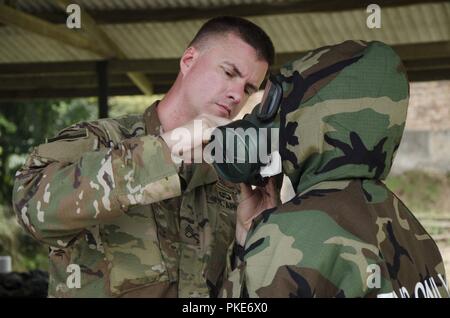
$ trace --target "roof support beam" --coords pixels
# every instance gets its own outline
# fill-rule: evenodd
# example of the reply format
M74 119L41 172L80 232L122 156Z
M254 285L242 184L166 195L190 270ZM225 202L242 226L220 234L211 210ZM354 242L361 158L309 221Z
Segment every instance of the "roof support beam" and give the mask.
M252 4L234 5L216 7L198 8L191 7L183 8L117 10L89 11L89 14L100 24L142 23L145 22L169 22L185 20L207 19L215 16L224 15L230 15L246 17L300 13L327 12L335 12L349 10L365 10L368 5L374 2L373 0L328 0L322 1L311 0L286 3ZM447 0L379 0L375 2L380 8L395 7L425 3L439 3L449 1ZM42 13L38 16L56 23L64 23L66 18L64 15L55 13Z
M41 88L48 89L52 88L57 89L74 87L81 88L88 87L92 88L97 87L98 83L96 74L92 73L86 74L73 74L67 73L65 74L31 74L9 75L0 75L0 90L17 89L26 89ZM133 85L130 79L124 74L111 74L110 70L110 66L108 63L108 83L110 87L126 86ZM169 84L173 83L176 77L176 74L156 74L152 75L147 75L152 82L160 84Z
M57 99L66 98L89 97L97 96L98 92L98 88L67 88L65 89L44 89L22 90L0 90L0 100L20 100L43 99ZM111 87L109 90L109 96L115 96L142 95L142 93L136 86L132 85L131 86ZM167 92L171 85L163 84L154 84L154 94L162 94Z
M115 57L119 59L126 59L127 57L121 48L114 43L111 39L96 23L96 22L85 10L81 9L82 13L82 26L99 45L106 48L108 51L112 52ZM143 73L137 72L130 72L126 75L135 83L144 94L151 95L153 92L153 88L150 82ZM69 5L73 3L73 0L52 0L64 11Z
M450 58L450 41L443 41L441 42L435 42L417 43L405 44L393 45L392 47L406 64L409 61L416 61L428 59L443 59ZM285 63L289 61L297 58L307 52L294 52L292 53L281 53L277 54L276 59L276 64L273 68L278 68Z
M99 88L93 87L82 88L76 87L70 88L61 88L55 89L51 88L25 89L21 88L16 89L0 90L0 100L20 100L43 99L58 99L65 98L88 97L97 96ZM413 82L418 81L450 80L450 69L443 69L439 70L412 70L407 72L409 80ZM142 95L141 91L134 85L125 85L121 86L111 86L108 91L109 96L134 95ZM162 83L154 83L155 94L162 94L167 92L171 85Z
M44 20L37 18L32 15L16 10L6 5L0 4L0 22L9 25L21 28L26 31L38 34L66 44L93 52L99 55L108 57L109 53L95 45L88 37L84 36L78 32L72 31L64 27L55 25Z
M71 61L67 62L47 62L25 63L10 63L4 64L0 63L0 75L5 74L64 74L68 73L73 74L91 74L95 73L96 61ZM150 74L169 74L178 73L179 69L179 59L135 59L131 60L109 60L109 69L111 74L124 74L122 73L141 71Z
M97 64L98 91L97 97L98 105L98 118L108 118L108 108L109 110L108 103L108 61L98 61Z
M425 60L424 68L428 65L435 64L434 68L439 67L443 62L446 66L450 57L450 41L434 42L392 45L393 49L398 53L406 65L413 63L415 69L420 68L420 63ZM64 74L69 73L74 75L79 74L95 74L95 65L96 61L80 61L78 62L72 62L16 63L0 64L0 76L9 74L13 75L22 74ZM108 67L110 74L121 74L140 71L149 75L174 74L178 73L179 69L179 59L152 59L128 60L124 59L122 60L110 60ZM290 53L278 53L276 57L276 64L273 68L277 68L285 63L298 57L307 52L292 52Z
M55 25L44 20L37 18L33 15L16 10L8 6L0 4L0 22L23 29L26 31L35 33L72 46L93 52L104 58L108 59L114 57L121 59L127 58L123 51L98 27L93 19L84 11L82 15L83 30L87 31L87 36L83 35L79 32L68 29L64 27ZM152 85L143 73L135 72L129 72L128 76L140 89L144 94L152 94ZM65 8L71 2L64 0L54 0L60 7Z
M63 75L59 75L47 74L43 75L30 74L32 75L6 76L0 76L1 88L2 90L15 89L52 88L58 89L60 88L81 87L97 87L98 83L97 76L96 74L85 74L79 75L77 74L73 75L69 74ZM123 86L132 85L132 83L126 75L119 74L115 75L109 74L108 78L109 86Z
M415 70L407 71L407 73L409 81L413 82L420 81L427 81L446 80L450 80L450 68L446 69L432 70L421 70L413 71Z
M448 65L448 60L450 57L450 41L436 42L395 45L393 47L404 61L406 66L410 65L415 69L428 69L434 64L433 68L437 68L443 65ZM77 62L56 62L34 63L24 63L0 64L0 76L7 75L32 74L51 74L55 75L60 74L82 75L83 74L95 74L95 65L96 61L81 61ZM142 71L153 78L163 75L175 77L179 70L179 63L178 59L142 59L134 60L109 60L109 70L110 74L122 74L130 72ZM293 52L291 53L278 53L276 57L276 64L273 68L275 69L287 62L298 57L307 52Z
M81 61L79 62L70 62L9 64L0 64L0 99L25 99L79 97L96 96L98 92L96 73L96 61ZM109 92L112 96L117 95L133 95L142 94L141 90L136 88L125 74L139 70L145 73L152 81L155 88L155 93L165 93L178 74L178 59L148 59L146 60L112 60L108 62L108 70ZM450 80L450 42L433 42L429 43L422 43L399 45L393 47L403 59L410 81ZM287 61L297 58L306 52L295 52L277 54L277 65L273 66L273 71Z

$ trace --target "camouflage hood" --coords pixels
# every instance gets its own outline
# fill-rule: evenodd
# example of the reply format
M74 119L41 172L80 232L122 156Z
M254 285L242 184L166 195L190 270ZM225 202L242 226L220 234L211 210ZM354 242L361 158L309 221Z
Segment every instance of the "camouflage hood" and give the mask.
M389 172L403 133L406 117L409 94L409 86L404 67L398 55L388 46L380 42L347 41L337 45L323 47L310 52L298 59L284 65L280 71L283 90L283 96L277 119L280 126L280 152L283 162L283 170L289 177L298 194L323 181L358 179L384 179Z

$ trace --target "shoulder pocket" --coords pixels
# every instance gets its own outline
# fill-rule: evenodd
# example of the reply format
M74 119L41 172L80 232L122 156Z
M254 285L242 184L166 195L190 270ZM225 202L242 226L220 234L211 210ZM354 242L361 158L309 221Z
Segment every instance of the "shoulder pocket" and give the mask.
M64 140L72 140L82 138L88 138L89 132L87 128L79 128L75 129L70 127L66 129L65 129L58 133L58 135L52 138L47 138L46 143L50 143L55 141Z
M92 134L90 134L87 128L80 128L82 129L73 130L67 129L62 131L55 137L47 139L48 143L40 145L34 150L37 156L64 162L74 162L78 160L84 152L97 150L98 144L98 140L96 136Z

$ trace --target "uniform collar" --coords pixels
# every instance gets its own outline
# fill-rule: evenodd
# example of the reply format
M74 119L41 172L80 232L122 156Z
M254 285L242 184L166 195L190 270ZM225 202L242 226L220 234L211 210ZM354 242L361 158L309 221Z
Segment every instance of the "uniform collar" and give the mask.
M162 127L157 113L156 108L158 105L159 101L160 100L156 101L146 109L143 116L145 125L146 133L147 134L151 135L158 136L161 134L161 127Z

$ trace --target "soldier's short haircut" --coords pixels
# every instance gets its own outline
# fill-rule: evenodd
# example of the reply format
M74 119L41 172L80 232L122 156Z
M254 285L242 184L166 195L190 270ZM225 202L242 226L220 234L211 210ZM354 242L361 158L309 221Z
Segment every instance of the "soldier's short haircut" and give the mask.
M218 35L225 35L229 33L233 33L239 37L245 42L256 50L258 58L265 60L271 66L274 62L274 47L272 41L263 29L250 21L239 17L225 16L219 16L221 17L216 17L209 20L202 26L188 46L202 46L211 36Z

